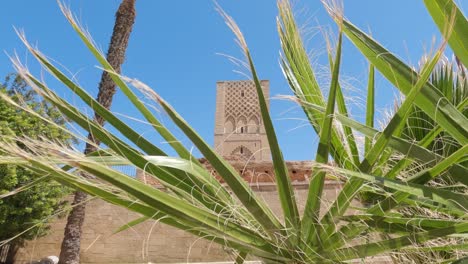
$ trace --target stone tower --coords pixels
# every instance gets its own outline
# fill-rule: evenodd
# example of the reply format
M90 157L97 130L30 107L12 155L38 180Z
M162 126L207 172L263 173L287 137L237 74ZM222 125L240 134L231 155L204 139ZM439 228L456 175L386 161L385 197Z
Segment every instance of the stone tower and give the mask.
M271 160L271 157L266 134L262 121L255 85L253 81L221 81L217 83L217 92L214 141L216 151L223 156L229 159L245 161L266 161ZM261 84L265 98L269 99L269 81L262 79ZM269 102L267 99L267 105L269 109Z

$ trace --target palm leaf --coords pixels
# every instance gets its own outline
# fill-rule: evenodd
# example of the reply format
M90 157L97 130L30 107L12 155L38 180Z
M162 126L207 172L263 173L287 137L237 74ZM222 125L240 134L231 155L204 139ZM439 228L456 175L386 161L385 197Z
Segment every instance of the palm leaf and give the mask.
M353 133L351 128L347 126L342 126L344 135L343 144L348 147L351 155L353 159L353 164L359 164L359 151L357 146L356 139ZM348 109L347 108L345 98L339 81L338 79L337 84L336 99L337 109L340 114L344 116L349 117ZM330 69L334 70L334 62L332 56L330 44L330 40L327 40L328 58ZM339 36L339 41L341 41L342 35Z
M150 175L154 175L160 180L162 184L177 193L184 193L193 197L203 203L207 206L212 208L216 208L216 204L214 204L207 199L206 193L203 189L203 184L193 178L187 177L188 175L184 173L180 173L174 174L166 169L162 169L148 162L145 158L141 156L137 150L131 147L120 139L85 116L74 107L59 97L49 89L42 83L30 75L23 74L23 78L45 98L53 104L65 115L86 130L94 135L98 139L108 146L118 154L123 156L130 160L132 164ZM191 183L200 184L200 189L194 188Z
M448 39L448 43L457 56L463 63L468 68L468 22L461 11L457 6L453 0L424 0L426 7L443 36Z
M430 187L418 184L408 183L367 174L361 172L357 172L339 168L333 168L333 172L342 174L347 177L351 177L358 178L364 181L390 188L396 191L404 192L404 193L428 199L437 203L442 204L450 208L454 208L456 210L460 210L468 212L468 196L464 194L458 193L451 191ZM323 169L316 165L316 169Z
M318 243L319 235L319 228L318 226L319 222L321 201L325 179L325 171L317 171L319 172L314 172L311 180L304 212L303 220L305 241L308 244L316 245ZM332 76L331 87L324 119L321 126L320 137L316 157L316 162L327 164L328 162L329 150L331 134L333 122L333 116L335 108L335 104L338 87L338 81L341 56L342 35L340 32L336 53Z
M394 133L403 127L410 113L410 110L424 85L426 83L444 50L444 44L430 61L425 65L420 78L407 96L402 104L382 133L377 138L371 149L369 150L364 159L359 166L359 171L366 173L371 171L373 166L389 143L390 139ZM329 235L335 226L331 224L336 220L336 217L343 215L353 198L357 193L364 181L357 179L351 179L350 181L346 182L332 206L323 218L323 223L327 229L327 235Z
M415 83L421 79L415 71L401 61L390 52L377 43L373 39L349 22L345 20L343 22L343 31L347 36L370 62L394 85L404 94L408 95ZM436 121L461 144L463 145L468 143L468 119L462 114L430 83L425 83L421 90L420 95L415 99L415 104L427 114Z
M159 98L159 103L169 116L174 122L196 146L217 172L224 180L246 208L261 225L271 234L282 229L281 224L274 215L266 204L257 197L257 196L237 172L237 171L215 152L188 124L170 105L161 98Z
M367 87L366 108L366 125L369 127L374 127L375 99L375 69L374 67L371 63L369 67L368 83ZM365 139L365 156L370 151L372 144L372 139L371 139L367 137Z
M389 138L388 146L393 149L398 151L408 157L420 161L420 162L429 166L433 166L439 160L444 158L442 156L421 146L416 143L397 137L392 137ZM354 120L346 117L339 114L335 114L336 120L341 122L370 138L374 138L379 137L382 132L378 131L373 128L369 127ZM449 169L449 173L459 181L467 185L468 185L468 179L461 176L468 173L468 171L465 167L455 164ZM301 102L306 107L316 109L314 110L325 112L325 109L316 105L309 104Z
M435 229L433 230L421 232L417 232L410 235L376 242L374 243L365 244L336 250L336 251L324 253L325 257L329 257L330 259L343 260L373 256L389 250L402 248L417 243L421 243L436 238L458 233L463 233L468 232L468 223L460 223L448 227Z
M192 155L168 129L164 126L161 123L135 94L120 77L114 70L103 54L97 49L91 39L78 24L71 13L62 5L60 5L62 12L85 45L98 61L104 69L104 70L115 74L110 74L111 78L133 104L147 120L152 126L174 149L181 157L192 160L197 164L198 160L192 156Z
M323 96L310 63L308 55L303 45L303 42L294 18L291 7L288 1L278 1L279 17L277 24L282 50L285 58L281 60L282 69L287 79L297 98L302 101L324 107L326 106L325 100ZM352 168L356 165L351 162L353 160L349 151L345 149L343 142L346 138L335 129L333 127L331 139L331 154L335 162L346 168ZM303 108L306 115L315 131L320 134L322 120L324 118L323 113L307 108Z
M257 75L253 60L244 37L234 20L229 16L218 6L218 10L225 20L226 23L235 35L240 46L243 51L253 79L258 97L261 114L263 123L267 137L273 161L273 165L275 173L275 177L280 201L283 212L286 229L288 236L288 240L293 241L298 239L297 234L300 229L300 218L296 203L295 196L291 183L288 170L284 161L284 160L269 113L265 97Z

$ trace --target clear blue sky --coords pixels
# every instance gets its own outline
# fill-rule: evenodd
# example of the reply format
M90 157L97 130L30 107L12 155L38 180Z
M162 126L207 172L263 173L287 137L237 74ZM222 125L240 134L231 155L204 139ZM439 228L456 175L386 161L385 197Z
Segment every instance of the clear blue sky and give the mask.
M208 0L164 1L137 0L137 17L123 68L123 74L143 81L152 87L176 108L209 143L213 142L216 81L242 79L246 78L235 72L238 68L217 52L243 58L234 41L234 37L215 10L213 2ZM91 94L96 94L101 72L95 67L97 63L87 51L61 14L55 1L14 0L2 3L2 14L0 18L1 48L0 61L0 78L13 70L5 52L12 55L15 50L34 73L41 74L40 70L14 33L13 26L24 29L29 40L38 45L42 52L66 67ZM409 64L416 65L419 59L430 47L434 36L439 38L439 34L421 0L400 0L384 1L368 0L350 1L345 1L345 16L360 28L369 29L377 40ZM272 96L291 94L278 65L279 43L275 24L277 12L275 2L271 0L219 0L219 4L237 21L247 40L261 78L270 80L270 92ZM271 112L286 160L303 160L314 158L316 137L311 128L299 120L304 118L301 110L291 102L271 100ZM120 2L116 0L69 0L73 11L90 32L102 50L106 51L112 30L115 12ZM357 91L349 96L365 95L367 63L350 43L345 42L342 72ZM316 32L317 26L335 26L318 0L293 0L301 24L310 32ZM308 48L318 55L313 59L317 68L326 64L324 40L320 34L308 34ZM377 85L378 106L381 110L392 105L395 92L387 82L379 78ZM119 92L114 101L113 111L135 117L135 112ZM161 141L148 126L135 124L138 130L157 142ZM74 101L52 78L46 77L47 82L62 95ZM355 114L359 117L362 109L355 107ZM466 3L459 1L460 7L466 11ZM321 76L321 82L327 83L327 76ZM187 140L183 138L185 145L191 146ZM163 120L170 121L163 114Z

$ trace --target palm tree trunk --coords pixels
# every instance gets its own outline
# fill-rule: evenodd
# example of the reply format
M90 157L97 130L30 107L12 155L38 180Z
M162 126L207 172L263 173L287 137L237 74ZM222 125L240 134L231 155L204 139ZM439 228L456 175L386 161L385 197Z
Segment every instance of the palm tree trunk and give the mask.
M7 264L14 264L15 262L17 253L20 248L22 244L21 242L14 241L9 244L9 246L8 251L6 259L4 263Z
M123 0L116 13L116 18L110 43L107 55L107 59L116 72L120 73L122 64L125 58L125 52L127 48L130 35L136 17L135 6L135 0ZM84 223L87 194L79 191L75 193L73 204L73 208L68 216L67 222L64 233L64 238L62 242L59 260L59 264L80 264L80 241L83 223ZM99 86L97 101L106 108L109 109L112 103L113 96L116 91L116 86L107 72L103 72ZM83 153L87 154L97 150L96 146L100 144L100 141L94 138L92 134L88 134L88 139L96 144L87 144ZM104 119L95 113L95 120L99 125L104 125Z

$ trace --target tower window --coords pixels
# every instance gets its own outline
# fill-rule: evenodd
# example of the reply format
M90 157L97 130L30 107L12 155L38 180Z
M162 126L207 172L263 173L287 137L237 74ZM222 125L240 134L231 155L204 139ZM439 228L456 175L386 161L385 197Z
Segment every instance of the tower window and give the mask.
M241 133L244 133L244 127L241 127L240 129Z
M241 97L244 97L244 91L241 91Z
M243 147L240 148L240 153L243 154Z

